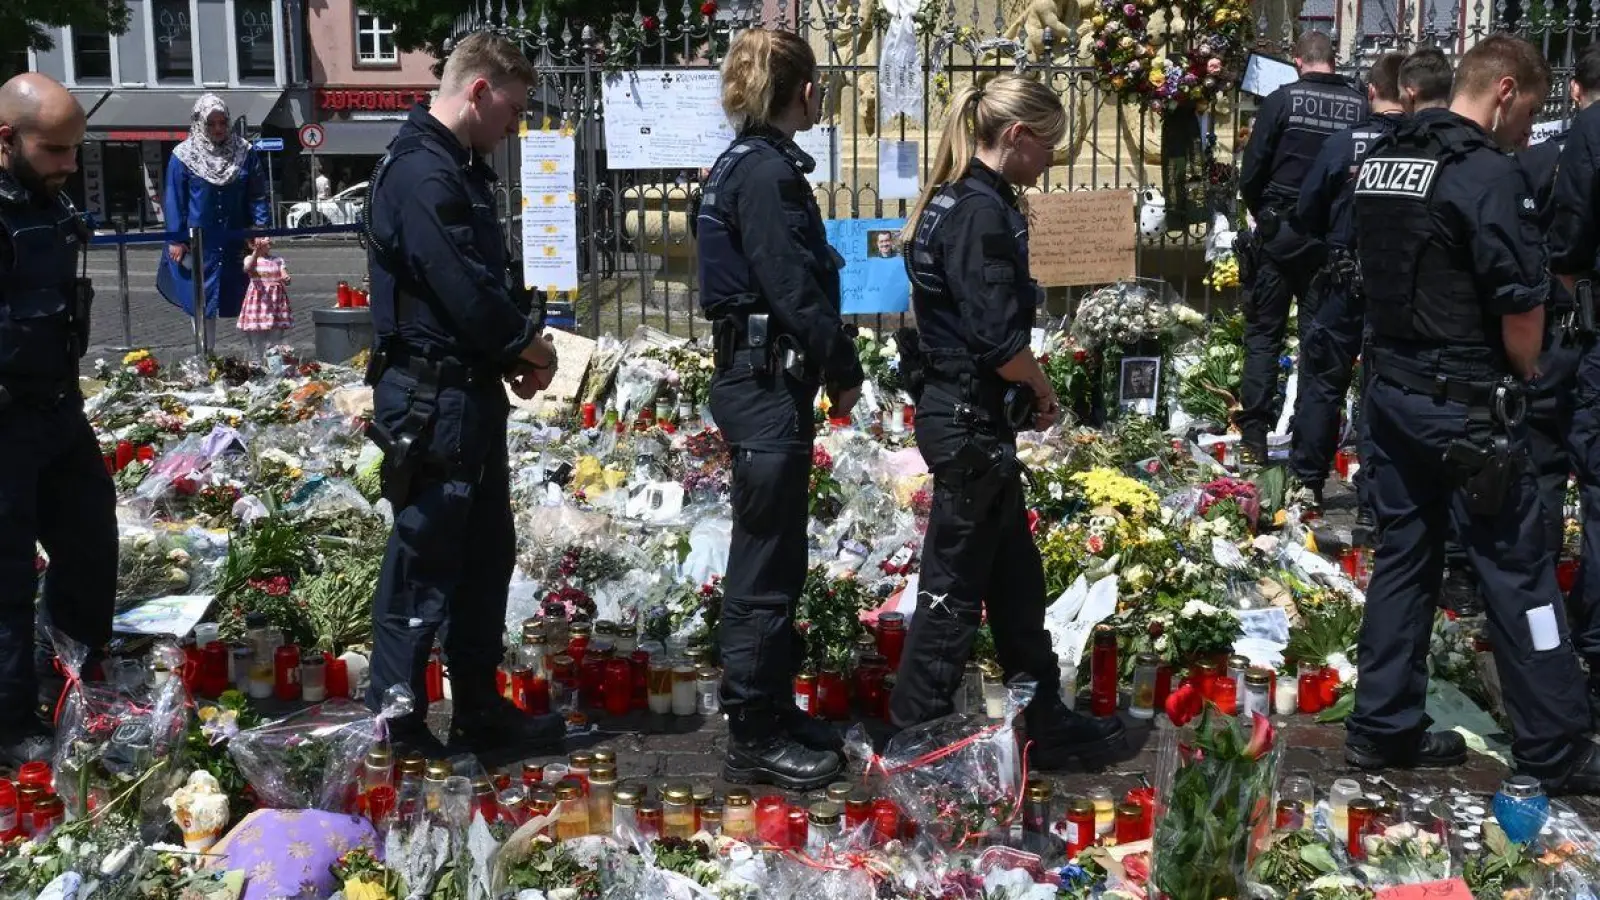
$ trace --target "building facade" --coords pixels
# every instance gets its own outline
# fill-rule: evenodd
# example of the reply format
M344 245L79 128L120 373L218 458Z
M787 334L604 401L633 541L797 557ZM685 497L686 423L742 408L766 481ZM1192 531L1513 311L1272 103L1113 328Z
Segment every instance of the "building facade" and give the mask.
M300 27L303 0L129 0L132 21L124 35L110 35L104 29L58 28L53 50L29 53L29 68L61 80L77 96L90 117L80 169L69 190L80 205L104 224L121 218L131 229L160 227L164 169L173 147L187 135L193 104L203 92L218 93L227 102L237 130L251 139L283 140L285 151L266 152L275 201L298 191L293 169L296 130L309 118L309 94L305 87L305 46Z

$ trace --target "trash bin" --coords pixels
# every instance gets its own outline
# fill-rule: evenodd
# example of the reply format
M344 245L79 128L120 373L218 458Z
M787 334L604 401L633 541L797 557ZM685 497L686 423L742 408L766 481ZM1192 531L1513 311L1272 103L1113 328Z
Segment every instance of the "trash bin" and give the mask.
M344 363L373 345L374 333L370 307L353 308L319 308L311 310L314 327L315 355L319 361L332 364Z

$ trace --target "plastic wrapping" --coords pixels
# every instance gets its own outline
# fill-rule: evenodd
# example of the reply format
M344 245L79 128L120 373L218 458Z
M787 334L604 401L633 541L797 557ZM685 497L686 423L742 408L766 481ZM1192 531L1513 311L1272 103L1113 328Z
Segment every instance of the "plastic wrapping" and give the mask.
M165 798L183 781L183 737L188 724L188 697L180 673L184 656L174 644L158 641L152 653L160 675L151 684L150 666L138 660L119 670L124 676L108 682L83 682L81 675L91 650L54 628L50 634L68 681L56 717L57 737L53 761L57 789L70 818L79 818L113 803L134 813L147 840L157 838L166 826Z
M1024 777L1022 756L1012 721L1035 695L1036 683L1020 678L1006 686L1001 717L992 721L983 714L953 714L904 730L891 738L882 754L872 754L870 741L861 725L853 727L847 739L847 754L884 774L884 791L908 816L946 843L961 847L993 831L1005 832L1019 812Z
M265 807L318 809L333 812L353 812L357 793L356 779L365 756L374 744L387 738L386 720L410 714L415 706L408 687L397 684L384 695L382 712L375 716L363 706L344 700L333 700L237 734L229 741L229 753Z

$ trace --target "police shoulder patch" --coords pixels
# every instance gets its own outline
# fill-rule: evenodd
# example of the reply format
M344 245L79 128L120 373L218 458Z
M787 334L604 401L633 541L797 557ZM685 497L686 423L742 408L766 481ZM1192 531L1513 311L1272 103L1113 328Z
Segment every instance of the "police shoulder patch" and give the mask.
M1383 157L1366 159L1361 165L1356 184L1356 195L1398 196L1425 199L1430 195L1438 169L1438 160L1424 158Z

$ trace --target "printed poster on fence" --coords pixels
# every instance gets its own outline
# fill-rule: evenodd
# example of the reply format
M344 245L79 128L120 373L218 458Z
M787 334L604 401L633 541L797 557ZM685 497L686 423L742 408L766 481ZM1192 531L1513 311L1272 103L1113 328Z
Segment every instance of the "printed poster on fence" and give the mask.
M564 131L540 130L527 132L521 142L523 277L527 288L549 292L577 290L578 286L578 250L576 226L575 167L575 143L573 135Z
M1031 273L1041 286L1052 287L1108 284L1135 277L1136 235L1132 192L1124 189L1035 193L1027 195L1025 209L1029 226L1029 256Z
M709 168L735 137L720 105L721 79L718 69L700 70L637 70L620 72L606 78L602 88L604 136L609 169Z
M906 313L909 307L910 282L899 254L899 234L905 223L905 219L835 219L825 221L828 241L844 260L841 276L842 310L844 314Z

